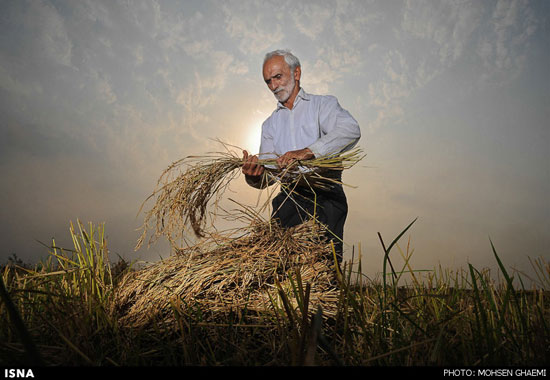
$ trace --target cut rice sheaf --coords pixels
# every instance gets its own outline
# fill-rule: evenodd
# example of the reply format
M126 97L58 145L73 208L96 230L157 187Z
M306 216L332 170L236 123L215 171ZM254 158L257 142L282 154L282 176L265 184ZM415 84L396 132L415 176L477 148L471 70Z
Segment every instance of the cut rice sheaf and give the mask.
M310 285L309 306L312 313L321 305L325 317L331 316L336 308L338 289L333 257L333 248L319 232L320 225L310 221L295 227L284 229L273 223L266 222L254 224L247 234L237 239L227 238L222 244L218 238L215 244L205 243L177 251L174 255L134 272L128 273L123 279L115 296L115 309L122 325L132 327L143 327L154 323L158 326L172 326L175 322L174 305L198 306L203 311L204 320L214 321L225 313L246 309L249 318L259 318L282 306L279 291L285 292L290 300L294 300L293 291L299 273L301 281ZM293 307L297 308L295 301Z

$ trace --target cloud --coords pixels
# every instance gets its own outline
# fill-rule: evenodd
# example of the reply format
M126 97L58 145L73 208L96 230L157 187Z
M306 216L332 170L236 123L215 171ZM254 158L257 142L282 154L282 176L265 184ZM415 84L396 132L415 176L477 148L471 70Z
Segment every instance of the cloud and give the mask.
M379 27L384 19L383 13L372 9L363 3L344 1L323 3L323 7L319 4L297 7L294 14L298 30L316 42L315 57L308 66L304 81L314 91L328 94L335 84L346 81L365 80L366 63L371 58L367 55L371 53L368 48L364 49L365 41L372 37L371 32L374 28Z
M371 33L374 28L380 25L387 19L383 12L374 9L373 5L368 2L361 2L345 0L338 0L334 9L334 18L331 23L335 35L338 39L339 43L346 45L353 45L359 43L363 39L374 39Z
M13 96L14 95L17 97L21 96L26 97L33 95L39 95L43 94L43 89L39 82L30 83L24 80L23 81L13 75L8 69L3 66L8 64L0 60L0 88Z
M386 53L382 59L383 72L384 74L383 79L369 84L368 88L369 92L369 105L377 110L376 117L368 126L373 130L379 128L390 122L399 122L404 114L402 103L412 93L414 85L411 83L409 69L405 58L401 52L397 50L393 50Z
M408 0L403 13L400 38L406 41L416 40L430 42L422 52L427 59L420 60L418 84L421 86L444 71L464 58L473 59L477 56L481 59L482 69L481 77L497 83L504 84L521 72L529 44L529 40L539 25L533 9L527 0L499 0L495 3L471 1L459 2L442 1L437 3ZM431 74L426 76L424 71L429 61Z
M63 66L72 67L71 61L72 51L72 43L67 32L64 21L55 8L48 3L38 1L36 2L31 2L29 7L22 19L24 27L34 31L36 34L38 44L43 50L43 57L52 62Z
M331 7L324 6L318 3L299 3L290 13L299 32L302 33L314 41L324 29L329 19L333 18L333 11Z
M476 52L481 59L485 69L484 80L495 83L506 83L513 79L523 70L529 48L530 37L534 34L538 26L538 21L533 10L527 1L519 0L499 0L496 5L488 21L490 27L480 39L478 43Z
M227 1L223 3L222 10L225 16L225 30L236 43L240 51L246 54L261 54L265 52L274 45L279 43L283 40L284 34L281 24L284 20L283 18L284 12L273 12L276 10L283 8L278 2L252 1L248 1L244 2L240 1Z
M318 58L313 64L309 64L306 62L302 63L306 69L302 71L301 86L307 89L308 92L324 94L328 93L332 83L340 77L339 73L324 59Z
M205 126L211 122L212 109L216 109L222 100L222 93L228 85L236 86L236 78L241 78L248 73L248 66L243 62L238 60L231 54L226 51L215 49L210 42L203 43L193 43L186 45L184 49L194 57L200 63L201 67L194 70L194 80L189 82L179 90L176 99L177 104L182 105L185 112L182 120L183 124L197 140L204 139Z
M473 1L461 2L442 1L435 3L427 1L414 1L408 0L403 13L401 26L403 34L402 39L418 39L432 42L435 48L427 47L432 54L433 58L437 58L441 66L449 66L461 56L471 36L476 30L480 23L483 12L483 3Z
M381 57L382 75L375 81L369 84L370 103L377 111L376 120L371 123L371 127L375 128L399 121L403 105L407 98L437 78L454 69L469 70L470 85L481 85L488 82L500 85L504 85L517 76L523 69L530 40L537 27L537 20L528 2L523 0L500 0L495 3L471 1L444 1L436 2L416 0L409 0L403 5L399 27L395 29L395 43L386 45L376 44L376 51L381 52L385 51Z

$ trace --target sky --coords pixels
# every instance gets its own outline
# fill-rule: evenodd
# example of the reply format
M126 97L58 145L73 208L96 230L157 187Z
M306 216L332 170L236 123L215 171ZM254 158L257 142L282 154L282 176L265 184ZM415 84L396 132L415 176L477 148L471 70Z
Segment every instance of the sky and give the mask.
M257 154L261 124L276 108L276 101L263 82L261 68L265 52L289 48L302 62L302 88L310 93L334 95L359 123L362 133L359 145L367 156L343 176L350 209L345 229L346 259L361 253L362 267L369 277L381 271L383 254L378 232L387 244L417 217L398 247L414 249L410 263L414 269L496 267L490 240L506 266L530 273L529 258L550 260L550 125L550 48L550 2L518 0L393 1L276 1L258 0L196 1L0 0L0 173L1 177L0 262L14 254L30 263L48 256L43 243L71 247L69 221L104 223L111 257L150 261L169 256L170 250L165 242L133 251L144 215L137 212L165 167L184 156L222 150L215 138ZM254 207L259 195L239 177L232 182L229 196ZM391 252L397 267L400 251Z

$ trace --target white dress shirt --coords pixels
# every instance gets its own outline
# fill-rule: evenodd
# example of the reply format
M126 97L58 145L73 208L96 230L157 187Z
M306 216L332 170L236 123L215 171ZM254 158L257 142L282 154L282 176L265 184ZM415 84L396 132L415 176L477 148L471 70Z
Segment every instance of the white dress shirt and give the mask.
M307 93L301 88L290 110L278 101L277 108L265 121L262 126L260 153L260 158L273 158L290 151L306 148L310 149L316 158L327 155L341 152L351 149L358 141L361 135L359 125L349 112L341 107L336 97L328 95L313 95Z
M336 97L328 95L313 95L307 93L301 88L290 110L278 101L276 110L266 119L262 125L261 141L259 159L275 158L289 151L309 148L316 158L331 154L341 153L352 148L356 145L361 136L359 125L349 112L341 107ZM246 182L257 188L257 183L248 178Z

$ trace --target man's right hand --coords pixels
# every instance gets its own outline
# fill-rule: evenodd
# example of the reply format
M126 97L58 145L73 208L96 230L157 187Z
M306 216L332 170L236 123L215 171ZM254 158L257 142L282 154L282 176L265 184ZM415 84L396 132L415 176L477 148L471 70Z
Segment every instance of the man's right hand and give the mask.
M258 157L254 155L250 156L246 150L243 150L243 162L242 171L245 175L253 177L257 177L261 176L264 172L264 167L258 164Z

